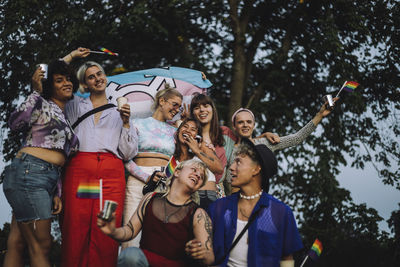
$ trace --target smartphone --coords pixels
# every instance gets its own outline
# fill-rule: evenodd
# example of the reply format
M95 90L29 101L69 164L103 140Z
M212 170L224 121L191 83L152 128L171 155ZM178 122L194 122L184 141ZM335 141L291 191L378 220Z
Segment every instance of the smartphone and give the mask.
M202 139L203 138L199 135L196 135L195 139L196 139L198 143L201 143Z

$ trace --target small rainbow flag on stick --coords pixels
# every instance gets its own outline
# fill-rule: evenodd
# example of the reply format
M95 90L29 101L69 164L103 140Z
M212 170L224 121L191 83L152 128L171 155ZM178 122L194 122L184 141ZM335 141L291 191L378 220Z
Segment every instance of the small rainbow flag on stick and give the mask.
M316 239L313 244L308 254L314 261L318 259L322 252L323 247L321 242L317 239Z
M91 50L90 52L92 53L105 54L114 56L118 56L120 54L112 52L109 50L103 47L98 47L100 48L98 49L102 51L96 51Z
M309 256L312 260L317 261L322 252L323 248L322 243L317 239L316 239L313 244L307 255L303 261L300 267L304 267L303 266L308 258Z
M359 85L359 83L352 81L345 81L343 85L336 96L337 97L338 97L341 91L344 90L348 92L353 92L355 88L357 88Z
M176 160L174 156L172 156L166 168L165 173L168 179L169 178L172 176L177 165L177 164Z
M110 55L117 56L119 55L116 53L114 53L107 49L103 47L99 47L100 50Z
M78 187L76 196L79 198L90 199L99 199L100 197L100 189L101 187L98 182L81 182Z

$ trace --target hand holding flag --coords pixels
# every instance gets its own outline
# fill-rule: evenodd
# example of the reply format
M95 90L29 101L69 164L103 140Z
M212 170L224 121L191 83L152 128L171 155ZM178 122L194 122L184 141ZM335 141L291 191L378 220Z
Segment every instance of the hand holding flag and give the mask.
M348 92L353 92L355 88L356 89L359 85L359 83L352 81L345 81L343 85L336 96L337 97L338 97L341 91L344 90Z
M90 53L106 54L108 55L117 56L120 54L112 52L111 51L103 47L99 47L100 48L98 49L102 51L95 51L91 50Z

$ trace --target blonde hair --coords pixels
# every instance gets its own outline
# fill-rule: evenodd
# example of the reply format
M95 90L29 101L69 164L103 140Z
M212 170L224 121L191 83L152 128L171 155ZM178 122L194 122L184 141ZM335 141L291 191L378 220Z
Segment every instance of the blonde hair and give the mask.
M179 97L179 98L183 99L183 97L181 93L175 88L171 87L170 86L168 83L165 83L165 88L157 92L156 96L155 94L155 99L153 104L152 104L151 108L153 112L159 107L159 103L161 98L164 98L164 100L167 100L175 96Z
M83 93L88 91L87 87L83 85L86 85L85 74L88 68L95 66L99 68L104 74L105 72L103 68L99 63L92 61L88 61L86 62L80 66L77 72L77 77L79 81L80 86L79 90Z
M206 184L208 180L208 176L207 165L203 162L196 159L191 159L179 163L177 167L176 167L172 176L167 179L166 184L166 190L164 194L163 193L163 197L166 197L170 192L172 183L175 178L175 174L177 170L181 170L186 166L190 166L194 165L201 168L203 172L203 178L204 176L203 182L201 186L202 187ZM191 198L192 200L198 204L199 204L199 197L197 191L196 191L192 193Z

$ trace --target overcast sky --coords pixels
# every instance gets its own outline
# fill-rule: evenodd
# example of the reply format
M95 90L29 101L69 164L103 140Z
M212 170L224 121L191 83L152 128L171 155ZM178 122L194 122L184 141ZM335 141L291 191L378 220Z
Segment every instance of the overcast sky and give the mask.
M384 185L378 176L376 170L372 167L371 163L367 163L364 170L359 170L349 167L342 168L342 171L338 178L340 186L349 190L354 201L356 204L366 203L368 207L376 208L380 216L385 220L379 223L380 229L389 232L387 221L391 217L391 212L399 208L398 203L400 203L400 191L389 185Z

